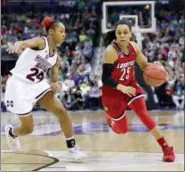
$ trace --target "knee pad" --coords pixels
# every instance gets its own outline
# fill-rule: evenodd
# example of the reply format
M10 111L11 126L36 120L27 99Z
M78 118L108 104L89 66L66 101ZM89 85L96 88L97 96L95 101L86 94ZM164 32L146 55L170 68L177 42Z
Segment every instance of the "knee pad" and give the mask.
M114 132L118 134L123 134L127 133L128 130L127 119L125 112L120 118L116 119L112 118L108 115L106 113L106 119L109 125Z

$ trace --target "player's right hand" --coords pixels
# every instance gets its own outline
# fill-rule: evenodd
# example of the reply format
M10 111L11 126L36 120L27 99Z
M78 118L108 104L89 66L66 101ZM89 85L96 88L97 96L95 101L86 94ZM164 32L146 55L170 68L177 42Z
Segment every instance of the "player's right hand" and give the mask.
M54 93L62 91L61 90L61 85L58 81L56 82L52 82L50 83L51 89Z
M8 52L11 53L20 53L20 52L22 49L21 45L22 47L22 41L19 41L17 42L13 45L9 45Z
M118 84L116 88L118 90L125 94L126 94L130 97L132 97L136 95L136 89L134 87L121 85L122 84Z

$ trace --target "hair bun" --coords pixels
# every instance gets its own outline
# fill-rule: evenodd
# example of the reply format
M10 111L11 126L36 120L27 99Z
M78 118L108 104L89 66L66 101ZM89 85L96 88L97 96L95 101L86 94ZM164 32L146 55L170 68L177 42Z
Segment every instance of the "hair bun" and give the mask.
M41 24L44 28L48 28L54 20L50 17L45 17L42 22Z

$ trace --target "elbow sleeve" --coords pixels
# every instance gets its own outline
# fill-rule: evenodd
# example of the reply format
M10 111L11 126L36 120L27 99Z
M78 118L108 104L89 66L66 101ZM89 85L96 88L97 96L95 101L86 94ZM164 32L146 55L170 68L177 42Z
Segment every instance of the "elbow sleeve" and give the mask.
M103 65L102 80L103 84L111 87L115 89L118 84L118 83L111 78L111 74L113 70L114 66L113 64L103 64Z

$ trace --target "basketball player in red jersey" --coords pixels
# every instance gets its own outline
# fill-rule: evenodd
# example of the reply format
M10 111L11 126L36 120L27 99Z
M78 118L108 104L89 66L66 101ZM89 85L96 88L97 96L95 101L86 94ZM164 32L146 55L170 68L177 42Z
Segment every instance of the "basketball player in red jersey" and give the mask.
M15 150L20 150L20 146L18 136L26 135L32 133L34 124L33 125L32 108L36 103L45 109L53 113L57 118L59 120L60 126L64 133L66 140L66 144L68 148L68 153L69 157L75 160L85 158L87 155L80 151L76 146L75 140L73 136L72 126L72 122L70 117L60 100L53 93L60 91L60 85L58 81L58 76L60 63L60 59L57 54L57 45L63 43L65 38L65 26L60 21L56 21L49 17L46 17L42 22L42 26L46 29L47 33L47 37L36 37L28 40L16 42L14 45L9 47L9 53L17 53L23 50L23 51L18 59L15 67L10 71L12 75L7 82L6 92L5 97L6 103L8 110L18 115L21 125L17 127L13 128L10 124L5 127L5 132L10 149ZM48 83L45 77L47 72L50 68L51 72L50 83Z
M136 62L143 71L148 63L145 57L142 53L138 45L134 42L130 40L132 36L131 24L126 20L119 20L115 26L115 30L108 32L105 38L105 44L108 45L104 53L103 60L103 68L102 79L103 83L102 90L102 102L104 109L106 113L106 119L109 125L115 133L121 134L126 133L128 130L127 118L125 110L128 105L131 108L145 125L161 147L164 154L163 157L163 161L168 162L172 162L176 159L173 151L173 147L170 147L157 126L155 122L150 115L147 110L145 103L143 92L141 88L137 83L134 74L134 63Z

